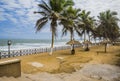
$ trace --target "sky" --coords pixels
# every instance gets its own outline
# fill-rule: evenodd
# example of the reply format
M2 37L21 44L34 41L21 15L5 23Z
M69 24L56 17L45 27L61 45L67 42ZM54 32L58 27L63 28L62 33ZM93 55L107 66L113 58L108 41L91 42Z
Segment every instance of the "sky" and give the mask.
M43 27L43 29L40 32L36 33L35 26L36 21L41 17L39 14L33 14L34 11L38 11L38 6L36 5L40 3L40 0L0 0L0 39L32 39L51 39L51 35L49 22L44 29ZM118 12L118 18L120 18L120 4L119 6L120 0L74 0L75 4L74 7L79 8L82 10L84 9L88 11L91 11L91 16L96 16L101 12L108 10L114 11ZM62 26L59 26L58 29L58 38L61 38L61 34L61 30ZM69 39L69 35L66 36L62 38ZM77 35L75 36L78 38L80 38Z

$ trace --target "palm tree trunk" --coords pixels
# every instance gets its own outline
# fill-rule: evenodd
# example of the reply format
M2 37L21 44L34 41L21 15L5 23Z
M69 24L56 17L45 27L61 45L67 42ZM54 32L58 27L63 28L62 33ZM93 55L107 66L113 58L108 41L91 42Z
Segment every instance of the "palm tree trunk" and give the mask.
M84 43L86 39L86 31L85 29L84 36ZM85 46L85 44L83 44L83 49Z
M73 38L73 34L74 33L70 32L70 39L72 42ZM74 45L71 45L71 50L74 48L72 46Z
M86 30L84 33L84 43L86 39Z
M70 36L70 40L72 41L73 40L73 36L71 31Z
M94 38L95 44L96 46L96 38Z
M107 43L105 43L105 54L107 51Z
M53 49L54 41L54 35L52 31L52 36L51 47L50 55L54 54L53 53Z
M91 41L90 38L90 36L88 32L89 41Z
M75 54L74 45L73 43L71 46L71 54L75 55L73 54ZM71 32L71 41L74 40L74 32Z

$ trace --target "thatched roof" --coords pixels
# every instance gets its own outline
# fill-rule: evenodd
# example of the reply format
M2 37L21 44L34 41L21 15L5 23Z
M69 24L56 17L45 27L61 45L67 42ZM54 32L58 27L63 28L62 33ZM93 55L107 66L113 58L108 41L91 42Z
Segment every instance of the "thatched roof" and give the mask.
M104 39L104 40L100 42L101 44L110 43L112 42L108 39Z
M70 40L72 41L69 41L65 44L73 45L71 44L77 45L82 44L80 42L75 40Z
M87 40L86 40L82 43L85 44L92 44L92 42Z

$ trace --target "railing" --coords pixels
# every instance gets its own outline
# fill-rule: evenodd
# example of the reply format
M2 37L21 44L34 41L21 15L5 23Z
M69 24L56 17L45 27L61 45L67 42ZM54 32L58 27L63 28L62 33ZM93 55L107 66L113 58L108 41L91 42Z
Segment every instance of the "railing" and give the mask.
M5 58L13 57L26 55L37 54L41 53L50 52L50 48L39 48L35 49L30 49L16 50L11 50L10 54L9 56L8 52L0 52L0 59ZM53 51L62 50L70 49L72 47L68 46L62 46L58 47L54 47L53 50ZM80 45L75 45L75 48L80 47Z

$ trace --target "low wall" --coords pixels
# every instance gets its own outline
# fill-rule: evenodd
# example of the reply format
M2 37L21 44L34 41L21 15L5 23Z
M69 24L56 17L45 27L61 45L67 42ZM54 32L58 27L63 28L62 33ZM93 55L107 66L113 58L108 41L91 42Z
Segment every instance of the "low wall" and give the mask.
M0 77L3 76L4 76L11 77L9 76L17 77L21 76L21 61L18 59L12 59L14 60L9 60L0 62Z

